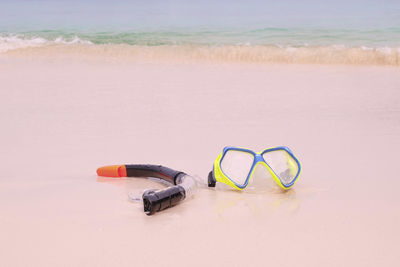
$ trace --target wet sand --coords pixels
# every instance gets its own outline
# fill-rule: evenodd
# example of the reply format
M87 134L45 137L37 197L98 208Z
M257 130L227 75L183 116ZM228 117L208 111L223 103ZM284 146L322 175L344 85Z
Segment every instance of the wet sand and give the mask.
M135 62L112 60L25 59L13 56L0 58L0 148L0 193L1 261L4 266L313 266L398 266L398 255L400 212L399 176L396 172L400 145L400 69L395 67L361 66L279 65L208 63ZM248 147L258 151L271 146L286 145L299 157L303 167L302 174L293 190L286 193L274 192L261 194L203 189L192 199L174 208L150 217L143 213L139 204L130 202L127 195L146 188L162 186L145 179L119 180L96 177L96 168L103 165L127 163L148 163L161 164L200 176L205 180L215 158L225 145Z

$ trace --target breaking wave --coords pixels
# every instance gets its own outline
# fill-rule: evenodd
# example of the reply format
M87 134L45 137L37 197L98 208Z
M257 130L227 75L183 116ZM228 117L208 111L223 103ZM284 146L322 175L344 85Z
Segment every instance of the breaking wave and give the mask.
M63 37L58 37L53 40L49 40L42 37L25 37L21 35L7 35L3 36L0 36L0 53L7 52L13 50L34 47L40 47L53 44L66 44L64 45L73 44L92 44L92 42L85 40L83 40L76 36L67 39Z
M72 52L76 55L113 57L127 60L132 59L165 60L196 60L242 62L273 63L300 64L338 64L361 65L385 65L400 66L400 47L378 47L335 45L325 46L311 46L307 45L299 46L262 45L240 44L235 45L179 44L144 45L130 44L100 44L74 36L67 37L55 37L51 39L40 37L26 37L18 35L0 36L0 55L45 55L52 56L67 55Z

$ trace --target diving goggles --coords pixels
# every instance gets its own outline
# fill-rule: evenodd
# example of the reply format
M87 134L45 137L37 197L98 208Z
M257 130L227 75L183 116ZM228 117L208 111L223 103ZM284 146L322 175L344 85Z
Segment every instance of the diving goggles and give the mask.
M254 152L248 149L232 147L225 147L214 162L213 170L208 174L208 187L215 187L216 182L221 182L239 190L246 188L251 180L257 176L256 172L257 166L263 166L268 170L261 173L272 177L278 185L284 189L288 189L292 187L300 174L301 168L300 163L288 147L278 147L267 149L259 153ZM144 191L141 197L145 214L150 215L176 205L187 199L196 192L197 182L195 178L181 171L174 170L160 165L140 164L133 164L129 165L117 165L105 166L97 169L98 176L113 177L153 177L164 181L168 183L169 187L158 190L149 189Z
M301 167L300 163L289 148L283 146L266 149L261 152L257 153L249 149L233 147L229 146L224 148L214 162L213 169L208 176L208 187L215 187L216 182L220 182L239 190L242 190L247 187L255 172L256 167L259 165L263 165L269 174L278 185L284 189L289 189L294 185L301 172Z

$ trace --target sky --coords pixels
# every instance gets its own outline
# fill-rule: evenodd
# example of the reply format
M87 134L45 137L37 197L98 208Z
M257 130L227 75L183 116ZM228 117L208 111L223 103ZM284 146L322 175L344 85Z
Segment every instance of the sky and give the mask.
M0 5L0 31L14 30L76 28L101 29L114 28L130 30L140 28L146 28L159 29L177 27L206 27L210 28L227 27L261 27L305 27L328 28L377 28L400 27L400 0L338 0L334 1L312 0L285 0L281 1L267 0L250 0L246 1L230 0L213 1L209 0L198 1L168 0L129 1L119 0L108 1L104 0L1 0Z

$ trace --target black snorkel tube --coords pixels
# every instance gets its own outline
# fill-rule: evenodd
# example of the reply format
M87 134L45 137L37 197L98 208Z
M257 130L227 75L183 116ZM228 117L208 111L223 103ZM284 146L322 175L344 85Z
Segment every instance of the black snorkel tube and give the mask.
M157 190L153 189L149 189L144 192L142 196L144 211L147 215L152 215L158 212L178 204L193 194L196 188L196 182L194 178L181 171L177 171L160 165L140 164L134 164L130 165L117 165L101 167L97 171L98 176L113 177L154 177L168 182L171 186L164 189Z

